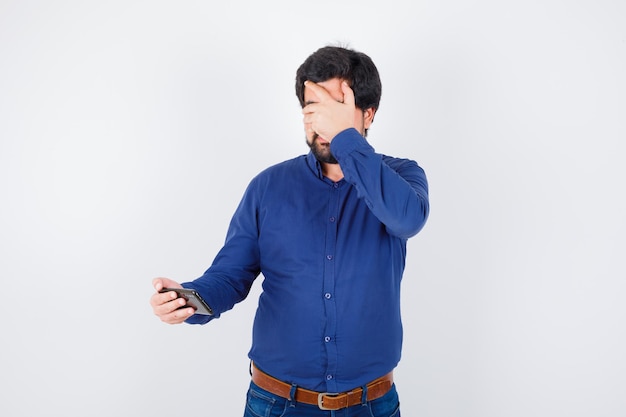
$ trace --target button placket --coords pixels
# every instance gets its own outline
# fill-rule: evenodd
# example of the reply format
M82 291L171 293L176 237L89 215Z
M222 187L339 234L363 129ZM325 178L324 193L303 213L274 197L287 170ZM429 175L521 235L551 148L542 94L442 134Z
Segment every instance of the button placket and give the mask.
M322 335L323 344L326 355L326 368L323 376L326 380L326 385L327 391L336 391L336 386L335 377L338 365L337 360L338 357L337 346L334 340L336 335L337 315L337 309L335 297L336 249L339 218L339 211L342 192L342 188L339 183L333 183L330 187L328 210L326 214L326 227L323 286L323 296L326 319L325 329Z

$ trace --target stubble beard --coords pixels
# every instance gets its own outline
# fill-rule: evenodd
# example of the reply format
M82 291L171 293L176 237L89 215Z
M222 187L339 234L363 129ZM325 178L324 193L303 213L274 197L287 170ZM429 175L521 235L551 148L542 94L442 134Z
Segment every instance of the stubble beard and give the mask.
M321 163L334 164L338 164L338 162L335 158L330 151L330 143L325 143L323 144L318 141L319 135L316 133L314 133L310 142L308 138L306 138L306 142L316 159Z

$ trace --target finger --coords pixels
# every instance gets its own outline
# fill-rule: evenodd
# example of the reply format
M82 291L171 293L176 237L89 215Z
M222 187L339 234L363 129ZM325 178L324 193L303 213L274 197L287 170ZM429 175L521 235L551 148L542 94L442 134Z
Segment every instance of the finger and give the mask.
M305 113L302 120L303 120L303 123L308 124L310 124L314 122L315 116L314 112L309 112Z
M170 324L179 324L183 322L195 313L195 310L192 308L186 308L182 309L177 309L167 314L161 315L160 318L163 322Z
M305 87L306 87L310 88L312 92L316 95L320 102L326 100L333 100L331 96L327 90L323 87L311 81L308 80L304 82Z
M169 291L163 293L157 292L153 294L150 298L150 304L155 312L155 314L162 313L166 313L172 311L160 307L176 299L179 296L173 291Z
M163 288L164 288L163 282L161 278L154 278L152 281L153 288L158 292Z
M309 104L302 108L302 114L306 116L306 115L310 115L312 112L312 110L310 106L312 106L312 104Z
M355 106L355 99L353 90L351 88L346 81L343 81L341 85L342 90L344 97L344 104L349 104L347 105Z
M306 126L313 128L318 118L314 112L312 112L304 115L303 119L303 124Z
M181 284L168 278L160 277L153 279L152 284L153 282L153 286L157 292L162 290L164 288L181 288L182 286Z
M306 106L302 108L302 113L306 115L306 114L310 114L314 113L320 109L320 103L318 102L313 102L315 103L310 103L306 105Z
M158 294L154 296L153 307L153 311L162 321L169 322L173 320L175 321L181 318L184 320L194 314L195 310L192 307L184 308L188 304L184 298L180 297L174 299L158 300L156 296L165 296L169 297L171 293L166 293L164 294Z

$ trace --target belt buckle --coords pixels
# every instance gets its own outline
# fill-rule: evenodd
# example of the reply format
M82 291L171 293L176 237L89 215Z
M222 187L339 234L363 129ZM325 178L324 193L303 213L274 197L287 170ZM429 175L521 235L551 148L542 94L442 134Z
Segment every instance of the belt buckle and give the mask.
M328 408L323 405L324 397L329 396L338 396L339 394L340 393L335 393L323 392L318 394L318 405L319 409L328 411L332 410L336 410L336 408Z

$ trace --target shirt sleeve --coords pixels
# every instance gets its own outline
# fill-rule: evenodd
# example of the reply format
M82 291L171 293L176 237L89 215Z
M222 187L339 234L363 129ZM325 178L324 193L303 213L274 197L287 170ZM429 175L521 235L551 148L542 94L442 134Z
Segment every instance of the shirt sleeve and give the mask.
M401 238L409 238L418 233L424 225L429 213L428 186L424 170L413 160L386 157L376 153L374 149L356 129L351 128L343 131L336 136L331 143L331 151L340 164L345 180L354 185L357 190L359 197L363 199L372 212L386 227L388 233Z
M214 312L214 316L200 315L193 315L186 321L191 324L205 324L211 320L219 317L221 313L231 309L234 305L247 297L254 281L260 272L260 254L258 244L258 229L257 190L254 179L249 186L231 220L224 245L217 255L212 264L202 276L193 281L184 283L183 287L196 289Z

